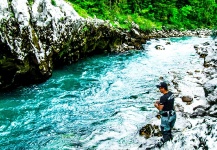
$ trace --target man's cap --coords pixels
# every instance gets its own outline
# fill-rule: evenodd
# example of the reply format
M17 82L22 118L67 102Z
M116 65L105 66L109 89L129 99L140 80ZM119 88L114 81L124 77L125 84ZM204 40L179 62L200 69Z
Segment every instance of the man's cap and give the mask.
M167 88L168 87L167 83L163 82L161 82L157 85L155 86L158 88L162 87L163 88Z

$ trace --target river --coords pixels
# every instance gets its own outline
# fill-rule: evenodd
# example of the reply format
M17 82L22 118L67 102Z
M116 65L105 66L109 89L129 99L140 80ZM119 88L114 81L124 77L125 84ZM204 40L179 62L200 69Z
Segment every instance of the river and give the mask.
M161 95L155 85L159 83L159 78L163 77L166 81L170 83L172 78L171 72L175 72L179 74L179 78L182 79L188 70L202 64L202 61L196 53L193 47L194 45L211 40L211 38L183 37L181 38L172 38L156 40L154 39L145 44L146 50L138 51L130 51L124 54L112 55L105 54L95 56L81 60L76 63L54 71L52 77L44 83L37 85L33 85L26 87L21 87L10 92L0 93L0 148L3 149L136 149L145 139L139 136L138 132L141 127L149 122L149 121L157 112L152 103ZM156 45L163 45L166 49L162 51L154 49ZM168 40L171 44L165 45Z

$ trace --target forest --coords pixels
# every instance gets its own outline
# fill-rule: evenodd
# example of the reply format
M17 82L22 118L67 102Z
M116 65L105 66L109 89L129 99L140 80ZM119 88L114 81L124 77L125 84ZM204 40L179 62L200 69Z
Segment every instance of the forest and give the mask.
M66 0L71 3L76 11L83 17L86 18L90 17L93 18L97 18L105 20L109 20L114 26L123 28L127 29L131 28L133 22L139 25L142 30L159 29L163 27L170 29L187 29L206 28L213 29L216 27L217 15L215 14L217 11L217 5L216 0L97 0Z

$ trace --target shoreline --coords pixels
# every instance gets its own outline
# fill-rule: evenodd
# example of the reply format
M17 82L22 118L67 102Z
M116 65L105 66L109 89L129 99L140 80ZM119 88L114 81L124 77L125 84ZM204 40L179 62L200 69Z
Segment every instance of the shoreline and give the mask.
M203 65L198 68L198 66L187 71L185 78L181 80L177 78L176 73L172 73L173 78L171 81L174 87L172 90L172 92L176 93L177 97L175 100L175 109L177 113L177 120L174 127L173 132L173 140L166 143L161 147L157 147L158 142L153 143L152 140L159 141L159 137L153 136L144 143L140 145L140 149L156 148L154 149L163 148L168 149L172 147L175 149L181 149L185 147L185 146L191 149L197 149L201 148L210 149L215 149L210 145L214 145L217 139L217 133L214 132L217 130L216 124L217 110L217 90L216 86L217 76L217 67L216 63L217 59L217 50L216 52L217 45L217 41L213 41L201 43L200 45L195 45L194 48L196 52L200 58ZM151 126L158 126L158 130L155 129L151 132L159 132L160 120L153 118L151 122ZM184 145L179 145L178 141L184 141ZM146 134L150 134L148 131ZM147 126L146 124L143 128Z
M34 47L32 42L26 43L26 48L22 49L18 47L11 47L8 45L14 45L17 37L11 37L11 43L4 37L0 33L0 37L3 43L0 42L0 46L6 48L5 52L2 55L7 57L0 60L2 63L1 72L5 72L0 75L0 91L9 91L21 86L36 84L44 82L51 77L54 69L68 65L69 65L87 57L98 54L119 54L124 53L130 50L144 50L144 45L149 40L154 39L176 37L183 37L187 36L192 37L206 37L212 35L212 30L208 29L202 29L181 31L175 30L163 30L141 31L136 25L129 31L115 28L108 22L96 19L90 20L78 19L77 23L73 21L72 25L80 24L81 26L74 28L80 30L76 32L71 29L71 31L74 35L70 38L64 36L69 29L65 26L65 31L60 35L59 39L47 43L47 39L46 35L37 33L39 45L46 43L44 45L47 49L40 47ZM33 30L47 32L54 32L49 29L35 26ZM27 37L18 37L25 41ZM21 52L16 52L16 49L21 49ZM67 23L69 20L66 20L62 23ZM11 74L8 80L7 74ZM29 47L30 51L25 51ZM162 50L160 46L158 50ZM22 79L25 78L25 81ZM30 48L34 48L34 50Z

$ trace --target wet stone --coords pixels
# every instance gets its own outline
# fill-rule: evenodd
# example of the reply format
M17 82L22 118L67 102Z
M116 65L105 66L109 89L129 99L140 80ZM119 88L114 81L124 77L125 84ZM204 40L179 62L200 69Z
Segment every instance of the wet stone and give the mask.
M188 71L187 73L190 75L193 75L193 72Z
M165 50L164 46L160 45L157 45L155 46L156 50Z
M197 50L199 49L199 45L194 45L194 49Z
M139 132L140 135L146 137L144 138L149 138L153 136L161 136L162 135L160 131L159 126L150 124L148 124L141 128Z
M193 100L193 98L189 96L183 96L182 99L183 102L192 102Z
M164 44L168 45L171 45L171 42L169 41Z
M204 44L203 42L203 46L207 46L211 44L209 42L205 42Z

